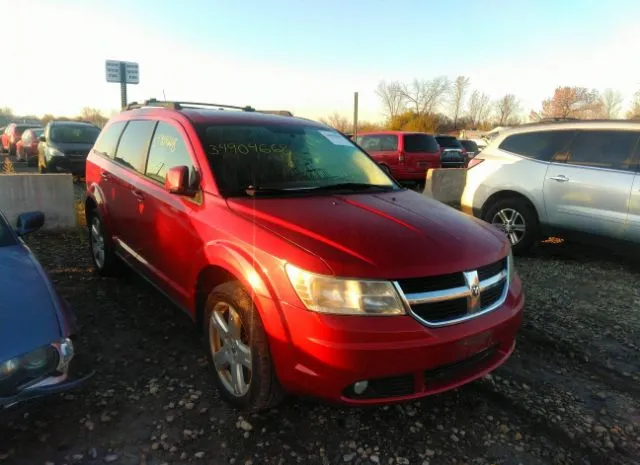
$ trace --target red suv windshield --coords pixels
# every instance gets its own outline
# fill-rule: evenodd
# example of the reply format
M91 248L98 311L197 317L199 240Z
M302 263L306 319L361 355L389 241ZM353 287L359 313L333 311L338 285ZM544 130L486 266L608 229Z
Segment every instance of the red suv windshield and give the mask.
M348 183L382 186L392 188L397 186L371 159L348 139L337 132L327 128L297 125L206 125L199 128L200 138L222 194L227 196L246 195L245 190L251 186L273 189L312 189Z

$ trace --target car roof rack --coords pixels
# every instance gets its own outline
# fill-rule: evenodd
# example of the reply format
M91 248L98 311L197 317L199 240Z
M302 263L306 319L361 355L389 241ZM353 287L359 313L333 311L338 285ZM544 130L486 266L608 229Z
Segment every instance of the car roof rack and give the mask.
M221 110L228 109L232 109L250 112L256 111L252 106L243 106L245 107L221 104L197 102L173 101L163 101L152 98L144 101L144 103L132 102L127 105L126 110L138 109L148 107L155 107L166 108L176 110L180 110L186 108L193 108L206 107L215 108Z

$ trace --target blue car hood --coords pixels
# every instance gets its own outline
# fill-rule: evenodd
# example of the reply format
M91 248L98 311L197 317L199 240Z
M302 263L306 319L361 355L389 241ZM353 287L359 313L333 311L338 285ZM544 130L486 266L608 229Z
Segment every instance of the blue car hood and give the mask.
M19 245L0 247L0 362L20 355L62 338L62 328L60 320L60 309L61 303L50 283L49 278L26 246Z

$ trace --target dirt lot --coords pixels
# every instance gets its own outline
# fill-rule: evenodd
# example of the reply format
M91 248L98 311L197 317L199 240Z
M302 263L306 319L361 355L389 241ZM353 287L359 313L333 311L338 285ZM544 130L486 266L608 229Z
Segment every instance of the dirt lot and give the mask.
M180 463L237 464L495 464L640 464L640 266L630 261L575 246L544 244L529 258L516 259L527 290L526 320L514 356L491 376L458 390L407 405L364 409L344 409L310 400L289 399L277 411L243 417L222 403L214 390L199 337L187 319L146 284L132 276L119 280L99 278L91 272L84 236L75 232L64 235L40 234L28 239L61 293L77 310L81 330L79 344L83 359L91 362L99 372L82 391L49 399L3 418L0 428L0 464L89 464L98 463L143 464Z

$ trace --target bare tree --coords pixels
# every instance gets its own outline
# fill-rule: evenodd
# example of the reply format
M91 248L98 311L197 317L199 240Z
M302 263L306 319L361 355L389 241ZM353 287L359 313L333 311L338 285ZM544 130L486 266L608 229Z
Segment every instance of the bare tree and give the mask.
M349 132L352 128L352 123L345 117L337 112L335 112L324 118L320 118L320 122L337 130L341 132Z
M627 118L630 119L640 119L640 90L635 93L635 94L631 109L627 112Z
M377 85L376 93L381 100L384 108L384 112L389 119L392 119L398 115L404 108L405 104L405 100L400 83L396 82L396 81L388 83L386 81L382 81Z
M95 108L88 107L84 107L80 112L79 119L93 124L99 127L103 127L109 119L103 115L101 111Z
M601 102L597 91L581 87L570 87L566 86L556 88L552 97L543 101L541 116L544 118L592 118L601 112Z
M502 126L511 123L516 119L516 116L519 110L519 103L515 95L511 94L507 94L502 97L495 103L495 107L497 115L497 125Z
M490 99L488 95L478 90L474 90L469 100L468 110L468 114L473 128L477 128L480 123L481 123L487 120L490 109Z
M412 106L416 114L420 116L422 115L434 113L442 99L449 89L449 82L448 78L444 76L440 76L430 80L423 80L415 79L409 84L401 84L401 90L402 94L408 105Z
M456 129L459 117L462 112L464 105L464 100L466 92L470 84L470 78L463 76L458 76L455 80L451 89L451 103L454 129Z
M613 119L617 118L620 112L623 99L622 94L618 91L612 89L610 88L606 88L601 97L600 101L602 112L602 116L607 119Z

